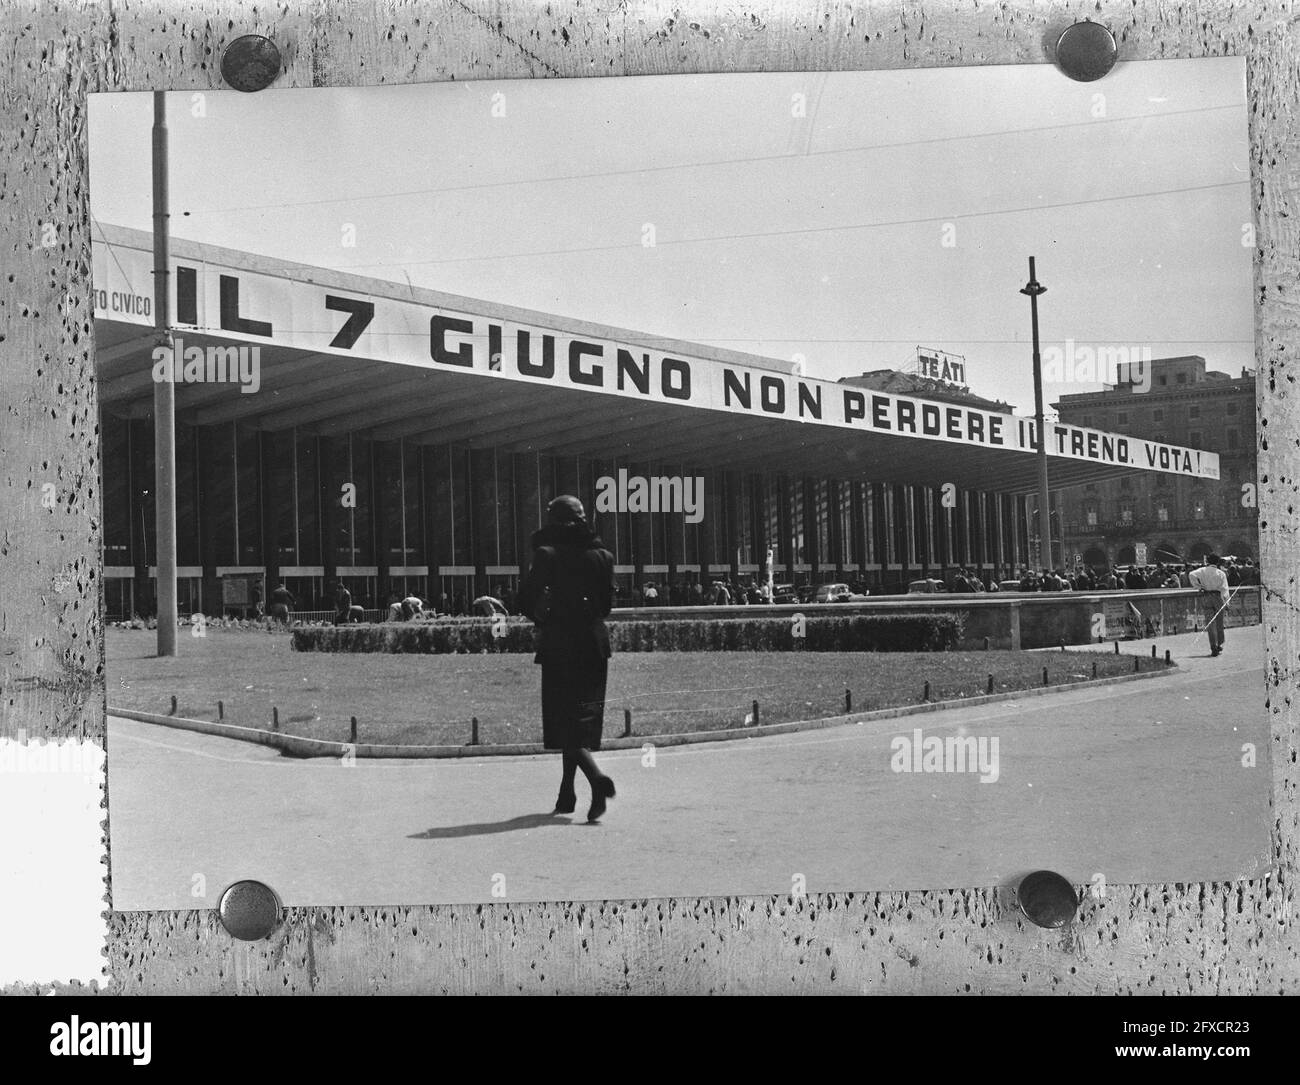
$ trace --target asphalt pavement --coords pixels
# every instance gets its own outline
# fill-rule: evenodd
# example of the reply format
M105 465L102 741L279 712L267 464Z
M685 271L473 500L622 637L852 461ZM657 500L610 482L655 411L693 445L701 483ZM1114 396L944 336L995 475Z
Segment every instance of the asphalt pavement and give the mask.
M213 908L226 884L249 877L269 884L287 905L470 903L788 894L802 886L809 892L969 887L1008 884L1032 869L1053 868L1077 884L1225 880L1260 876L1268 867L1270 784L1261 627L1228 630L1227 651L1210 659L1204 633L1157 639L1181 666L1170 676L786 735L596 755L619 789L600 823L586 824L587 789L579 776L579 807L572 816L551 816L559 775L559 755L400 761L295 760L256 745L110 717L108 732L112 900L116 910ZM1151 641L1124 643L1122 650L1149 655Z

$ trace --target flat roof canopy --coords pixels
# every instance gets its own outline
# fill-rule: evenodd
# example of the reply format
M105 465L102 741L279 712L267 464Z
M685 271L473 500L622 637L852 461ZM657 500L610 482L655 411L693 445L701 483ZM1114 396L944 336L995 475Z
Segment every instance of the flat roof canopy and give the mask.
M177 350L176 418L192 424L246 423L256 428L333 435L356 432L372 438L604 458L690 469L732 469L934 485L1016 494L1037 491L1037 465L1031 424L1022 417L803 378L788 363L550 315L179 241L172 244L172 281ZM151 235L108 226L95 246L96 346L101 407L137 418L151 416L157 335L151 324ZM1118 477L1141 468L1217 479L1218 455L1058 424L1049 435L1049 481L1054 488ZM256 347L257 369L240 375L234 368L235 349ZM232 369L213 382L213 358Z
M263 347L260 353L260 387L256 393L241 392L238 383L176 384L177 421L202 425L237 421L265 430L298 429L323 436L357 432L373 439L439 443L683 465L935 485L953 481L959 488L1014 493L1037 491L1037 465L1034 453L997 448L981 448L646 401L638 402L566 388L523 385L479 374L420 369L368 359L344 359L291 348ZM109 321L96 321L101 406L112 412L142 419L152 417L154 333ZM1116 477L1135 468L1049 457L1050 482L1054 488ZM192 334L183 336L187 345L205 346L228 341Z

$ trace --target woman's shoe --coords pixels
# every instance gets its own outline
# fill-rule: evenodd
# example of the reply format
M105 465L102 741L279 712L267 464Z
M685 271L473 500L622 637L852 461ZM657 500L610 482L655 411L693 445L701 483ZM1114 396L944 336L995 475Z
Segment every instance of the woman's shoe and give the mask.
M615 786L611 777L603 776L597 781L597 785L593 790L593 800L587 816L588 823L596 821L606 812L607 800L615 796Z
M557 799L553 814L570 814L574 812L576 807L576 794L572 794L566 795L562 793Z

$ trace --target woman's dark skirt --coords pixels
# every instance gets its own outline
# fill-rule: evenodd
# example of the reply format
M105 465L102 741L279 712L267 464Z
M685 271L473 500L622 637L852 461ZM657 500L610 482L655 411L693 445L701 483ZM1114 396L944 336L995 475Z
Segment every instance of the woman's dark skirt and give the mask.
M578 661L542 662L542 708L544 745L546 749L583 748L599 751L602 736L608 659L589 659Z

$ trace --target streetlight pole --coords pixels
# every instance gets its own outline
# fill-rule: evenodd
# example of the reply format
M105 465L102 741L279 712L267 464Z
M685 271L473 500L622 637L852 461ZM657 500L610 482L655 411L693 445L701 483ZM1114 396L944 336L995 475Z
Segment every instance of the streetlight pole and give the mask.
M175 411L175 373L180 367L174 358L170 322L168 173L167 168L168 144L166 121L165 92L155 90L152 138L152 181L154 264L154 308L157 345L166 350L169 361L165 379L154 382L155 507L156 542L157 656L177 655L177 593Z
M1019 291L1030 298L1031 306L1034 391L1035 397L1035 419L1038 437L1039 513L1040 555L1043 568L1053 569L1047 456L1037 302L1038 296L1046 292L1046 288L1037 282L1035 274L1035 257L1029 256L1029 282Z

